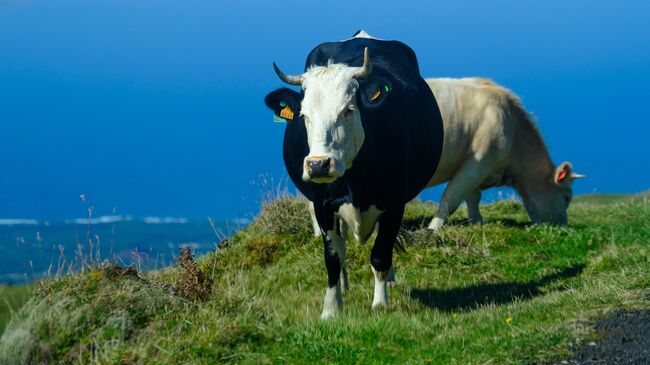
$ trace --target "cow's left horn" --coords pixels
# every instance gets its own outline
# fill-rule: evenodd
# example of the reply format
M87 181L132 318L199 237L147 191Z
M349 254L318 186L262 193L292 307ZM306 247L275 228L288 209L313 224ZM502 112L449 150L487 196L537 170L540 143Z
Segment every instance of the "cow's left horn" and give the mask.
M358 79L362 79L366 77L371 73L372 69L371 60L370 62L369 54L367 46L364 50L364 62L363 66L359 68L356 72L354 76L354 78Z
M586 178L587 176L583 174L571 173L570 177L573 179L575 179Z
M288 75L282 72L275 63L276 62L273 62L273 66L276 73L281 80L288 84L292 85L301 86L303 82L304 79L302 75Z

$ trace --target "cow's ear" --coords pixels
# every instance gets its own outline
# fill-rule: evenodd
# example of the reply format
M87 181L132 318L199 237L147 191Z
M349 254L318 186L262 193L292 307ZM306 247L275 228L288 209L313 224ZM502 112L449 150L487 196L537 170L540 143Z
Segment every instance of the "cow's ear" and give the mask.
M280 88L266 95L264 101L267 107L271 109L278 120L283 119L287 121L293 121L299 114L300 98L300 94L295 91L288 88Z
M393 86L390 80L381 77L374 78L370 81L365 83L361 86L360 93L361 102L362 102L365 108L370 109L376 108L381 106L390 98L393 91Z
M586 177L586 175L578 174L573 171L572 163L567 162L563 162L555 169L554 173L553 180L555 184L561 187L567 187L572 184L573 180Z

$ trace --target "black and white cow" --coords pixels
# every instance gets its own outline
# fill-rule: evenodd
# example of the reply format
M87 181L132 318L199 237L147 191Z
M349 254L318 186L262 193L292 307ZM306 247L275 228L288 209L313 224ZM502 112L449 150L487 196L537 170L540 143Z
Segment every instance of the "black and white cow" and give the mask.
M322 233L328 281L321 318L327 318L337 313L342 307L341 291L347 287L345 238L341 231L341 220L345 222L358 241L366 241L378 222L378 234L371 252L371 266L375 279L373 308L387 303L386 280L392 265L392 255L406 203L416 197L432 178L440 158L443 142L443 126L440 113L432 92L420 74L417 59L413 50L401 42L375 39L360 30L353 38L344 41L319 44L307 57L305 72L300 75L286 75L274 64L275 71L283 82L302 87L299 93L285 87L272 92L265 97L265 104L274 111L276 118L287 120L283 148L285 165L294 184L314 205L315 214Z

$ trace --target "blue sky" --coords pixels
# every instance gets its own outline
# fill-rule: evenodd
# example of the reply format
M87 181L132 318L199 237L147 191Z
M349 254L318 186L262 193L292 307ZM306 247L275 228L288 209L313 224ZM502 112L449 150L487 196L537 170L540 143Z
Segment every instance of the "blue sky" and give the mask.
M647 108L650 97L650 1L563 1L523 2L519 1L327 2L294 1L290 2L125 0L121 1L54 1L4 0L0 7L0 217L64 218L84 215L78 195L85 192L99 214L110 214L114 206L121 214L228 218L256 213L265 175L279 181L284 174L281 152L283 125L274 124L262 101L265 94L281 85L270 65L275 60L286 72L299 73L309 50L321 42L349 38L359 27L380 38L401 40L416 50L424 76L482 76L491 78L520 94L527 109L535 115L555 162L572 161L577 171L590 176L576 183L575 192L638 192L650 187L648 135L650 130ZM439 188L422 193L425 199L438 200Z

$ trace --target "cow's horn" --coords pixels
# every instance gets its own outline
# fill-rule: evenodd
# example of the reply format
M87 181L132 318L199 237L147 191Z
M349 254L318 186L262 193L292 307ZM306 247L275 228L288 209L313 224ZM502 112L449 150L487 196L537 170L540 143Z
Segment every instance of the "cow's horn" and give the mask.
M281 80L288 84L292 85L301 86L304 79L302 75L288 75L282 72L275 63L276 62L273 62L273 66L276 73Z
M359 68L356 72L354 76L354 78L358 79L362 79L366 77L371 73L372 69L371 60L370 62L369 54L367 46L364 50L364 62L363 66Z
M576 179L585 178L588 176L581 174L573 173L569 176L573 179Z

